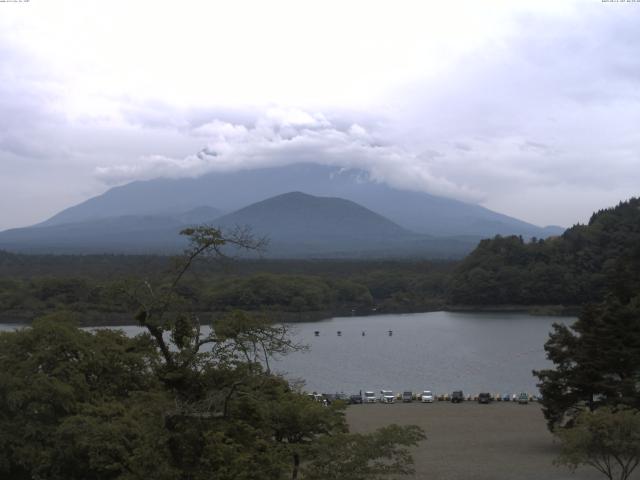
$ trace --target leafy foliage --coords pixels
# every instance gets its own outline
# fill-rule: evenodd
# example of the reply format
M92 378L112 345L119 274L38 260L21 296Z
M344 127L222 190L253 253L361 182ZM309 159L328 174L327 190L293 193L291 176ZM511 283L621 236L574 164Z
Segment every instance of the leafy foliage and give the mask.
M38 320L31 328L16 332L0 334L0 446L0 470L6 478L25 479L30 478L75 479L89 478L99 455L102 459L98 469L104 471L102 478L115 478L112 472L147 465L152 474L154 459L163 451L156 449L158 439L163 437L156 427L157 418L150 418L154 409L158 411L170 399L158 391L158 382L151 373L158 360L155 350L147 337L131 339L116 331L100 330L92 333L79 330L61 317ZM124 428L127 434L125 444L118 431Z
M323 480L327 478L333 478L337 480L376 480L385 478L390 475L406 475L414 473L413 466L413 461L408 448L416 445L425 438L424 433L416 426L402 427L395 425L391 425L380 429L371 435L350 435L342 434L323 438L314 451L313 459L304 468L305 478L312 480Z
M148 332L132 339L114 330L81 331L66 319L68 314L36 321L31 328L0 334L0 477L16 479L156 479L169 480L318 478L319 459L331 458L331 466L322 465L323 471L339 478L356 478L364 470L379 476L410 471L411 458L406 448L424 438L418 427L395 427L369 435L348 434L343 405L337 402L328 408L311 401L282 379L269 373L269 356L300 348L289 340L286 328L236 310L204 331L199 317L181 292L181 281L198 256L223 254L219 247L231 243L248 248L256 247L250 237L224 236L221 231L204 227L195 231L186 231L193 241L182 260L175 264L173 279L156 284L151 278L126 293L131 304L138 303L136 319Z
M558 304L579 305L602 300L609 289L614 288L619 296L632 297L640 286L636 268L640 263L640 199L634 198L615 207L594 213L587 225L577 225L569 229L560 237L526 242L520 237L497 237L491 240L483 240L478 246L457 268L451 280L449 298L453 304L482 305L516 304L523 305Z
M288 321L345 314L379 312L406 312L431 310L443 306L448 275L454 263L376 261L276 261L242 260L232 263L211 262L197 257L173 294L183 300L171 304L172 309L220 313L241 309L276 315L286 312ZM130 322L129 312L137 306L130 296L123 294L141 286L140 278L154 278L156 286L169 285L175 272L167 258L148 257L146 262L140 257L102 256L72 257L6 255L12 259L3 264L0 257L0 320L27 320L60 310L81 313L80 321L86 324L109 324Z
M592 412L583 412L577 417L574 427L560 430L557 434L561 441L562 451L556 463L569 466L573 471L581 464L590 466L596 469L609 479L627 480L640 463L640 414L637 410L623 409L602 408Z

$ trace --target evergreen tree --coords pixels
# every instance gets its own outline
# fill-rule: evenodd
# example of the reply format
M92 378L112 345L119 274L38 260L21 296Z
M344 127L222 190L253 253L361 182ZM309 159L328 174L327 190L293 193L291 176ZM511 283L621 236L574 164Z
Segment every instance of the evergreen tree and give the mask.
M633 297L626 303L611 294L603 303L586 307L578 320L570 327L556 324L545 346L548 358L555 364L555 368L533 372L539 377L545 416L551 429L570 423L576 415L586 408L593 410L598 404L625 405L640 409L640 296Z

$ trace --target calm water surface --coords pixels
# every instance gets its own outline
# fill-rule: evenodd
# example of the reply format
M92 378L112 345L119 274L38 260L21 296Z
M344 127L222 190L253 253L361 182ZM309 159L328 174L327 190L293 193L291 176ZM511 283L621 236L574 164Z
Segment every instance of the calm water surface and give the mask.
M305 378L307 389L323 392L371 390L378 392L382 389L446 392L461 388L465 393L492 392L526 392L537 393L536 382L530 371L549 366L543 347L554 322L571 324L575 319L564 317L533 316L525 314L428 312L430 313L337 318L321 322L298 324L294 326L295 338L311 347L309 352L292 354L279 360L275 368L293 378ZM321 334L317 337L313 335L316 330ZM388 330L392 330L394 335L388 336ZM338 329L343 333L337 337Z
M447 392L457 389L473 394L483 391L495 393L537 392L536 381L530 371L550 366L542 349L553 323L571 323L576 319L564 317L534 316L510 313L472 313L430 312L429 313L381 315L362 317L340 317L318 322L292 324L293 334L296 340L310 347L308 351L296 353L277 359L271 367L291 379L305 379L307 391L355 393L369 389L378 392L382 389ZM141 330L134 326L121 328L131 336ZM0 330L14 329L20 325L0 325Z

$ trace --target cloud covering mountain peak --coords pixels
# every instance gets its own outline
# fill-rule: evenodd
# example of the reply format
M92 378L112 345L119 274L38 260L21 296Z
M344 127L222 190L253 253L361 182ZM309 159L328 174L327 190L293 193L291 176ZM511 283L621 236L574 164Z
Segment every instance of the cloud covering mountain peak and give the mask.
M134 179L192 177L211 172L308 162L365 169L371 178L389 185L467 200L538 224L585 222L593 210L637 194L640 144L636 125L640 123L640 31L637 27L637 2L480 2L468 0L453 3L408 1L399 9L386 4L327 1L314 7L312 16L302 2L257 2L250 8L235 2L195 2L192 8L141 0L134 4L34 2L3 8L0 23L0 203L14 205L0 216L0 229L37 222L66 207Z
M236 124L215 119L190 130L189 134L206 141L206 146L196 153L178 158L158 154L145 156L132 163L96 167L96 175L109 185L119 184L135 180L163 177L171 178L194 177L208 173L287 165L299 163L311 163L364 170L368 172L370 180L386 183L394 187L472 200L480 200L480 193L466 186L456 184L431 172L429 156L418 156L399 146L384 140L383 136L371 131L357 123L342 125L333 122L321 113L289 108L270 108L251 125Z

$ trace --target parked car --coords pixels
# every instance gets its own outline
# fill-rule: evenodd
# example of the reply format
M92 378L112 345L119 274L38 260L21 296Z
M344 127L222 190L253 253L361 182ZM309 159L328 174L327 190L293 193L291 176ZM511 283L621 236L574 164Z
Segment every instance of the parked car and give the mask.
M529 397L527 393L523 392L518 395L518 399L517 400L519 404L528 404L529 400Z
M307 394L308 398L313 401L318 402L322 402L323 399L321 394L315 393L316 392Z
M508 394L504 394L502 400L502 401L507 402L511 401L511 396Z
M350 396L342 392L335 394L335 400L339 400L344 402L348 404L350 403Z
M363 400L362 395L358 394L354 394L349 397L349 403L352 404L362 404L363 402Z
M374 392L372 391L365 391L364 398L364 402L367 403L376 403L377 400Z
M478 395L478 399L477 400L479 404L488 404L492 401L492 397L490 393L483 392Z
M412 402L413 398L413 393L410 391L404 391L402 394L402 402L406 403L411 402Z
M421 402L424 403L433 403L434 401L434 396L432 392L428 390L424 390L421 396Z
M451 402L454 403L458 403L463 402L465 398L463 392L461 391L453 391L451 395Z
M322 395L323 400L327 405L331 405L337 398L337 396L336 394L324 393Z
M383 403L395 403L395 396L393 392L389 390L381 390L380 398L380 402Z

